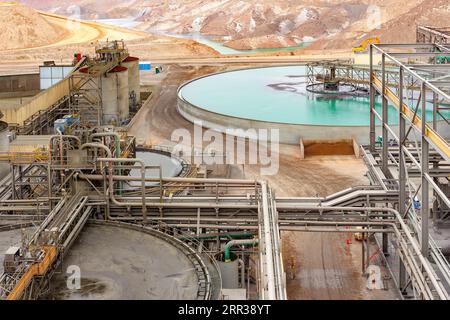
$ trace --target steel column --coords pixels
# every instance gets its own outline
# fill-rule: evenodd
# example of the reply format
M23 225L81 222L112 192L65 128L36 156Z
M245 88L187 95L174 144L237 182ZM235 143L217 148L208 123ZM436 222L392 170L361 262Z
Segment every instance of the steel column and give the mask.
M405 158L403 149L405 142L406 126L406 122L403 116L401 108L398 109L399 125L399 202L398 207L400 216L404 217L406 214L406 177ZM399 279L398 284L399 288L404 295L404 289L406 285L406 271L405 266L401 258L399 258ZM400 105L403 105L404 95L404 72L403 67L400 67L399 80L399 97Z
M388 154L388 145L389 135L387 127L388 125L388 101L385 93L386 85L386 68L385 64L386 62L386 58L385 54L382 54L382 169L384 174L388 174L388 163L389 159Z
M371 46L370 44L370 148L371 152L375 151L376 132L375 121L375 112L374 114L375 106L375 95L376 91L374 87L373 80L374 71L373 62L374 64L373 57L374 52L372 44Z
M426 176L429 172L429 145L428 141L426 137L426 94L427 92L425 83L422 83L422 119L421 134L422 138L421 140L422 150L421 165L422 195L421 213L422 225L421 227L422 235L421 239L422 253L425 257L428 257L429 245L429 183Z

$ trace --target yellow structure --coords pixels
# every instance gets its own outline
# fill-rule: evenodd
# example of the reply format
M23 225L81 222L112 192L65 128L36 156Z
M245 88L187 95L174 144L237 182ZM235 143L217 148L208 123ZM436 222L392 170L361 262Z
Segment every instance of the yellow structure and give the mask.
M39 262L33 264L27 269L8 296L6 300L17 300L21 298L27 287L28 287L35 276L41 276L45 275L55 261L58 251L56 246L44 246L42 249L44 253L43 259Z
M379 37L370 37L372 38L368 38L363 41L360 46L352 48L352 51L355 53L361 53L366 51L367 47L371 44L379 44L381 41Z
M385 93L389 98L393 104L397 109L401 109L402 112L409 117L414 124L420 129L422 125L422 121L405 103L401 106L399 99L393 91L387 87L385 89ZM448 157L450 157L450 146L448 142L443 138L426 123L426 128L425 135ZM382 87L382 82L374 75L372 75L372 79L375 86L381 93Z

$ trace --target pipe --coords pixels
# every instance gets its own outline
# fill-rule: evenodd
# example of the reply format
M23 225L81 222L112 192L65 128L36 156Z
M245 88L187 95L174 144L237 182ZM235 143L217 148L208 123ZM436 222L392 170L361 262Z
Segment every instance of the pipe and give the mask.
M12 207L4 206L0 206L0 211L33 211L36 212L38 207L16 206L10 206ZM49 208L48 206L43 206L38 208L41 208L42 210L46 209L45 210Z
M61 131L58 129L56 129L59 134L50 136L49 143L49 147L50 159L52 158L52 154L51 152L52 148L51 147L53 144L53 139L60 139L60 143L61 163L62 165L63 156L62 143L64 138L71 139L77 141L79 147L81 147L81 141L79 137L72 135L63 135Z
M224 233L206 234L191 236L187 236L179 237L178 239L183 241L187 240L198 239L204 240L215 239L219 236L220 237L228 237L232 239L237 239L245 237L251 237L255 236L255 233L239 233L228 232ZM157 219L158 220L165 220L167 219L161 218ZM179 220L181 219L176 219Z
M256 245L260 242L259 241L258 239L246 239L244 240L232 240L227 243L225 247L225 252L224 259L226 263L229 262L231 262L231 256L230 251L231 247L239 245Z
M449 298L446 293L442 288L435 276L434 270L431 266L429 261L423 255L418 245L416 240L411 236L410 230L397 210L390 208L362 207L320 207L316 206L314 207L300 207L301 209L310 210L337 210L346 211L373 212L386 212L394 214L404 233L407 238L409 243L412 247L416 255L419 259L423 269L428 274L429 278L435 289L440 299L446 300ZM395 223L391 223L391 224L395 231L397 236L401 238L402 233L401 232Z
M100 148L106 151L108 156L108 158L112 158L112 153L110 149L106 146L102 144L98 143L86 143L81 146L81 150L88 148L88 147L93 148Z
M58 138L58 139L62 137L63 138L73 139L77 141L79 146L81 146L81 141L79 137L72 135L64 135L61 133L58 135L51 135L49 141L51 146L51 144L52 140L56 138ZM60 132L60 130L57 131Z
M114 137L115 139L116 147L115 154L116 158L120 158L122 153L121 151L120 140L121 142L120 137L118 133L114 132L104 132L100 133L96 133L91 135L90 138L91 142L94 138L99 137ZM123 183L119 181L119 194L122 194L123 187ZM118 172L119 176L122 176L122 169L119 169Z
M101 133L96 133L91 135L90 137L90 141L97 137L106 137L110 136L115 138L116 146L116 155L115 153L116 158L119 158L121 155L120 136L115 132L103 132Z
M1 199L0 204L35 204L46 203L50 200L47 198L43 198L39 199L26 199L8 200L2 200Z
M241 269L241 288L245 288L245 263L243 259L238 259L238 263Z
M258 181L246 180L221 179L215 179L193 178L188 178L166 177L168 178L163 178L163 182L182 182L194 184L197 183L217 184L232 185L244 185L250 187L254 187L260 183ZM140 178L124 176L113 176L114 180L133 181L138 181L143 180ZM80 177L92 180L101 180L103 177L100 175L86 175L82 174ZM161 178L145 178L145 181L150 182L159 182ZM142 160L136 159L125 158L129 163L131 159L137 162ZM109 159L103 159L103 161L109 161Z
M270 227L268 207L267 196L267 185L265 182L261 182L262 189L264 224L265 232L267 264L268 268L269 290L269 299L274 299L275 297L273 278L274 274L274 270L270 260L272 255L272 251L270 239ZM369 212L386 212L394 214L404 230L409 230L402 218L396 210L388 208L347 207L326 207L314 206L304 207L300 206L301 209L308 210L332 210ZM429 275L432 283L436 289L439 296L444 299L447 298L446 294L439 285L429 264L428 260L424 258L417 246L412 236L406 231L405 235L412 244L413 249L418 256L422 266ZM156 207L198 208L200 204L171 204L151 203ZM112 190L110 190L112 198L111 199L116 205L123 206L138 206L138 203L122 203L117 201L114 197ZM211 181L206 179L180 179L179 182L200 182L211 183ZM397 232L399 236L402 236L396 225L393 222L392 226ZM226 179L218 180L224 183L230 183L230 181ZM242 180L238 183L249 183L249 180ZM110 183L114 180L110 170ZM205 204L209 207L219 207L219 205L212 205ZM142 200L145 201L145 195ZM106 159L107 162L112 160ZM145 185L143 177L143 184Z
M145 179L145 164L140 159L130 159L126 158L118 159L110 158L112 159L100 158L97 160L108 162L141 162L141 167L144 166L144 172L141 179L122 176L118 179L114 179L110 171L109 177L109 184L112 186L113 180L134 181L142 181L143 195L141 203L137 202L120 202L115 197L112 188L109 193L111 200L115 205L127 207L137 207L142 206L144 202L146 207L163 208L214 208L221 208L240 209L244 207L248 208L257 209L257 205L248 205L232 204L228 205L224 204L204 203L195 202L179 204L175 203L167 203L155 202L145 203L145 181L150 181L153 179ZM199 181L208 181L208 179L197 179L193 178L187 179L183 178L179 179L173 178L164 178L164 181L174 180L174 182L179 181L191 182L194 183ZM80 178L91 180L101 180L104 178L100 175L89 175L79 174ZM157 179L153 181L161 181ZM216 180L220 182L220 179Z
M4 214L0 214L0 220L45 220L46 216L45 215L41 215L35 214L36 215L26 214L14 214L8 215Z
M113 163L116 162L133 162L133 163L137 162L141 164L141 177L142 185L141 183L142 191L142 204L141 202L142 207L143 221L146 222L147 218L147 211L145 187L145 172L146 174L145 164L142 160L135 158L136 159L122 158L111 158L111 153L109 158L98 158L98 161L109 162L110 166L109 167L109 193L111 201L115 204L119 206L125 206L127 207L131 205L128 203L124 203L117 201L114 195L113 183ZM108 212L108 218L113 219Z
M87 143L81 146L81 150L88 148L88 147L93 148L100 148L106 151L107 154L110 159L112 156L111 150L109 148L102 144L98 143ZM108 197L108 195L106 187L106 181L104 183L105 193L104 195L106 200ZM109 217L110 212L109 211L109 202L107 202L106 211L106 213ZM112 163L110 163L109 166L109 170L112 171ZM111 185L111 189L113 187L112 183Z
M262 184L262 207L263 211L264 237L266 263L267 267L268 289L268 300L276 300L275 287L275 274L273 260L273 254L271 236L271 232L268 201L267 182L263 181Z

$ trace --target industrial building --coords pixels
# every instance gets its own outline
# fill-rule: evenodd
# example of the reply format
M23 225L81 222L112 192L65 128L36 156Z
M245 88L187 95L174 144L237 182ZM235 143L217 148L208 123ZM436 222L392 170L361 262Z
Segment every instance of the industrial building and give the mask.
M364 66L348 61L313 61L301 66L303 80L296 80L299 66L246 69L211 75L185 83L178 90L177 110L189 122L202 121L206 127L222 133L228 128L256 129L279 128L280 142L294 145L304 152L309 141L349 141L354 154L364 160L370 185L359 185L325 197L280 197L265 179L227 179L213 176L189 157L166 146L143 145L128 132L128 123L142 105L139 66L139 59L130 55L123 41L111 41L95 45L95 56L79 56L67 76L21 104L1 109L2 116L0 162L0 238L14 238L16 245L4 247L0 283L0 298L6 300L104 298L214 300L287 300L286 280L290 267L283 262L281 231L351 233L360 242L361 276L371 278L374 265L385 268L391 286L386 289L399 299L446 300L450 299L450 239L437 235L448 235L450 214L449 163L450 159L448 110L450 105L450 36L447 31L419 26L416 44L371 44L369 53L370 63ZM283 80L267 95L242 90L244 95L263 99L231 109L232 100L219 100L229 76L258 77L258 71L279 76L277 68L289 68L289 80ZM262 109L272 94L290 90L295 107L287 114L273 113L270 118L262 118L250 108ZM82 285L94 284L88 293L65 288L64 270L70 265L79 265L83 272ZM313 94L302 118L296 121L295 102ZM198 88L210 85L218 91L209 90L199 101ZM373 260L374 253L381 253L377 262Z

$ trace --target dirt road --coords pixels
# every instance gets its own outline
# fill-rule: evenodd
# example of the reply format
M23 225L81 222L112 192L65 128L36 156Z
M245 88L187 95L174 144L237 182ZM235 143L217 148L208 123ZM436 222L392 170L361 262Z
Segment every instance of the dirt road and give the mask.
M148 36L148 34L143 32L101 24L89 21L85 21L66 17L39 11L39 14L49 21L51 23L64 30L66 34L64 38L57 42L43 47L52 47L73 44L91 42L99 40L99 41L103 41L107 39L112 39L133 40L142 38Z

